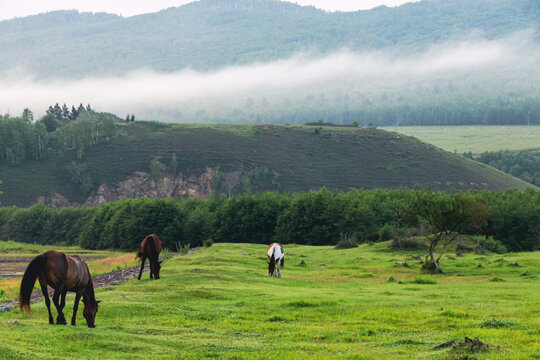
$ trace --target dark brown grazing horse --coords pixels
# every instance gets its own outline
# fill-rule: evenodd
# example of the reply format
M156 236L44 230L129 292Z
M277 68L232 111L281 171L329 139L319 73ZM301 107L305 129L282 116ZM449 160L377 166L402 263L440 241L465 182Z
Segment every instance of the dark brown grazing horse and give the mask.
M29 264L23 276L20 288L19 304L21 312L28 311L31 315L30 298L37 277L40 284L48 311L50 324L54 324L53 318L51 313L49 297L47 287L49 284L55 291L53 297L53 301L58 313L56 323L59 324L67 324L62 310L65 305L65 298L68 291L77 293L76 294L71 325L75 325L79 301L82 295L84 305L83 316L85 317L88 327L95 328L95 317L98 310L98 305L99 301L96 301L91 276L87 266L79 256L69 256L59 252L53 251L49 251L34 258Z
M162 241L156 234L151 234L146 236L142 242L141 247L137 253L137 257L141 259L141 266L138 278L140 281L146 259L149 259L150 263L150 279L160 279L160 270L162 261L158 260L160 252L162 248Z

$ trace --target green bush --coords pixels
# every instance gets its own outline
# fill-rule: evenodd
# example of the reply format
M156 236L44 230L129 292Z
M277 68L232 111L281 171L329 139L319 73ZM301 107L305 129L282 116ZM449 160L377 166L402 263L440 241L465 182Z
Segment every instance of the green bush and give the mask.
M418 249L422 249L426 247L426 245L421 241L415 238L404 238L398 237L394 239L390 245L390 248L395 249L407 249L411 250Z
M395 226L391 224L385 224L379 229L378 234L378 240L382 242L384 241L388 241L396 238L396 231L397 233Z
M206 239L205 241L204 239L203 246L206 248L208 248L212 246L213 244L213 240L211 239Z
M358 242L357 238L355 234L342 234L344 233L340 234L340 239L336 245L335 244L335 249L348 249L358 247Z
M505 245L500 241L493 239L493 237L482 237L482 238L479 243L481 247L489 251L494 253L501 254L508 252L508 251Z

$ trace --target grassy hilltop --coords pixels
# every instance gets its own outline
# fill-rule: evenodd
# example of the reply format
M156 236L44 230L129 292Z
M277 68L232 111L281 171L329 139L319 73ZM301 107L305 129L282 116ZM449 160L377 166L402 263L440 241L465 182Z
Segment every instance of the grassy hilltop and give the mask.
M140 123L120 127L119 136L110 142L88 149L81 162L87 164L93 192L102 184L113 186L140 171L151 173L152 160L160 164L160 176L200 176L208 167L222 174L221 183L226 183L230 174L246 179L258 169L266 169L278 179L271 184L263 184L259 189L296 192L318 189L324 186L333 189L412 188L417 185L443 190L462 189L485 189L494 190L512 188L522 189L531 185L501 172L455 155L405 135L373 129L311 126L183 124ZM2 205L28 206L36 202L39 197L60 194L72 202L83 203L90 194L82 191L80 186L73 182L66 166L76 159L74 152L63 152L50 151L44 161L27 161L14 168L4 163L0 165L3 193L0 198ZM219 191L225 192L224 187L218 189L215 177L212 185ZM177 158L177 166L171 166L173 155ZM248 190L237 188L236 193L244 193Z
M77 327L48 325L44 302L33 304L34 318L15 311L0 313L1 354L3 359L87 358L132 359L147 358L150 352L155 359L186 358L265 359L271 356L286 359L326 359L335 358L358 359L457 359L466 355L476 359L536 359L540 350L539 335L540 287L538 281L540 270L537 253L519 253L500 255L465 254L462 258L451 254L443 257L443 275L421 274L419 261L411 258L422 251L389 250L387 242L336 251L333 247L285 246L285 266L280 280L266 276L266 245L238 244L220 244L166 261L161 272L162 280L150 281L147 273L142 281L132 280L117 287L97 288L97 299L102 300L94 329L87 328L80 312ZM479 339L491 347L478 350L461 347L433 348L451 340L463 340L465 336ZM67 297L66 314L71 316L73 294ZM406 261L408 266L399 265L397 261ZM18 324L5 322L17 320Z

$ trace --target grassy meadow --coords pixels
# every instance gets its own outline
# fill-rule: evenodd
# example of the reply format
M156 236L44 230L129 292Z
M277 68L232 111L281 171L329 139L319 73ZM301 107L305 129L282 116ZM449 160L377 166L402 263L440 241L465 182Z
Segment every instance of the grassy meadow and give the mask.
M364 359L456 359L466 355L479 359L540 359L540 256L538 252L500 255L450 254L441 260L442 275L421 274L419 261L411 258L422 251L390 250L385 242L346 250L294 245L285 245L285 264L281 280L266 276L266 246L249 244L218 244L194 253L169 259L163 264L160 281L150 281L146 272L143 281L131 280L119 286L96 289L96 298L102 301L94 329L87 329L80 308L77 327L48 325L45 305L41 302L33 305L34 317L15 311L0 313L1 359L96 358L112 359L183 358L265 359L270 357L286 359L327 358ZM432 348L451 340L462 340L465 336L478 338L493 347L482 353L450 347L438 350ZM71 316L73 295L68 295L65 316ZM396 263L406 260L407 266Z
M488 151L513 150L523 150L540 148L540 126L416 126L404 126L400 127L381 127L380 129L402 133L406 135L413 136L423 141L437 146L445 150L461 154L469 151L476 154Z

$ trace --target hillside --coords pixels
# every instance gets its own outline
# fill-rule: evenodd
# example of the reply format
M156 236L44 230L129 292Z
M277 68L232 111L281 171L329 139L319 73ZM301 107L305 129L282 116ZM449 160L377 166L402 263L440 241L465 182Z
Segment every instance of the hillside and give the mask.
M81 186L72 181L72 175L66 166L76 159L74 152L49 151L46 161L27 161L16 167L9 167L5 161L0 166L3 193L0 198L2 205L28 206L39 200L57 206L79 203L97 204L127 197L207 197L215 193L240 194L269 190L296 192L322 188L348 190L358 188L412 188L417 185L445 190L527 188L527 183L486 166L450 153L402 134L373 129L311 126L166 124L138 122L120 127L119 136L109 143L90 148L79 163L87 167L86 175L91 183L90 192L84 194Z
M434 44L469 35L473 32L482 33L489 39L500 38L520 30L539 27L540 7L536 0L455 0L451 1L437 0L406 4L395 8L379 7L371 10L348 13L329 13L317 9L274 0L203 0L175 8L171 8L155 13L126 18L100 13L94 14L71 11L60 11L0 22L0 67L5 70L21 68L42 78L72 77L79 78L91 75L109 75L144 68L167 72L187 68L206 70L226 66L270 61L289 57L295 53L308 51L323 54L346 48L353 50L371 50L397 46L407 53L425 49Z

